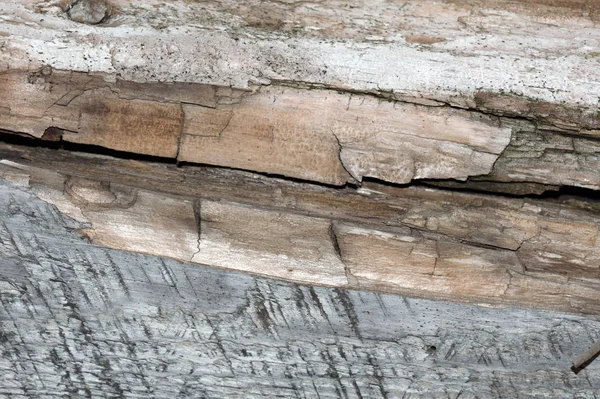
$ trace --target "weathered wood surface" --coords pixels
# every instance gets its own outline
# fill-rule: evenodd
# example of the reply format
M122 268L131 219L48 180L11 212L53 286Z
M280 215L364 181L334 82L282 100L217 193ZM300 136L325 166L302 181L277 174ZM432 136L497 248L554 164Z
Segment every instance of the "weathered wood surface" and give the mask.
M0 374L0 396L8 398L51 397L261 398L265 397L322 398L595 398L600 387L600 365L593 364L576 376L569 370L571 358L583 352L599 336L600 321L597 317L514 309L491 309L349 290L301 286L144 255L102 248L88 243L79 232L88 227L69 218L22 187L0 180Z
M404 185L416 179L445 179L527 183L506 189L522 193L532 182L547 186L566 185L600 189L600 177L595 171L600 163L598 101L600 32L595 26L599 17L598 5L592 1L408 1L402 2L372 1L300 3L275 1L213 2L145 0L137 3L124 0L95 1L92 8L84 6L91 0L80 1L73 7L69 1L11 0L0 3L0 91L0 129L46 139L98 145L117 150L167 157L181 161L225 166L339 185L370 177Z
M37 196L57 206L61 211L87 225L85 232L94 243L118 249L140 252L291 281L337 287L364 289L437 299L489 305L529 307L600 315L600 254L598 205L594 202L512 198L447 191L423 187L400 188L371 183L355 188L335 189L229 170L151 163L5 144L0 146L0 175L31 188Z
M323 90L310 90L276 86L257 88L251 92L206 85L191 84L169 85L159 84L107 83L103 79L85 74L55 72L43 69L35 73L11 72L0 75L0 84L6 93L0 100L0 107L9 111L0 116L0 128L44 139L61 139L71 143L91 144L122 151L172 158L179 161L219 165L277 174L337 185L372 177L397 183L408 183L415 178L451 178L463 180L469 177L490 173L495 162L510 141L511 130L497 118L448 107L430 107L382 100L375 97Z
M411 0L404 2L371 1L302 3L252 0L241 5L236 1L178 1L146 0L139 2L120 0L108 1L116 6L112 17L102 25L87 25L71 21L64 11L70 2L57 0L9 0L2 3L3 25L7 50L2 59L9 69L31 70L47 64L54 69L115 74L123 80L204 83L238 87L281 81L302 82L345 87L356 90L389 92L447 102L454 99L459 104L479 92L479 101L489 108L518 108L530 100L594 107L597 103L595 92L599 74L597 67L598 32L594 24L599 20L598 5L595 1L532 1L454 1L440 2ZM494 96L504 92L524 96L511 101ZM534 108L521 110L524 114L545 112ZM547 118L562 118L557 113Z
M597 339L600 325L600 221L597 202L490 196L414 186L416 179L443 185L523 195L569 186L600 190L599 32L600 5L589 0L455 1L250 1L8 0L0 2L0 131L42 140L103 148L163 158L167 165L0 144L0 179L0 195L0 397L384 397L520 397L595 398L600 385L598 364L575 376L569 372L570 360ZM285 176L329 185L313 185L236 171L192 166L188 163L209 164ZM375 293L381 292L504 308L476 307ZM411 186L403 187L373 183L370 179ZM252 276L207 267L249 272ZM512 307L550 309L550 313Z

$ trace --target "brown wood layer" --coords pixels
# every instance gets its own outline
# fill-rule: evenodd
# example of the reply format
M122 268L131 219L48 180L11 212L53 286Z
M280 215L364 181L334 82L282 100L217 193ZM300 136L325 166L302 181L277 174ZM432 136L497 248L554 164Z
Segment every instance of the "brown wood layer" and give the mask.
M181 167L31 148L20 148L3 145L0 155L7 160L2 168L5 177L31 186L38 196L56 205L61 211L92 226L87 233L93 242L115 248L142 252L298 282L373 290L455 301L503 306L519 306L597 314L600 307L600 256L598 233L600 219L596 210L587 203L500 197L419 187L400 188L368 183L357 189L350 188L336 189L276 179L236 171L188 166Z
M600 364L594 363L576 375L570 369L572 359L586 350L600 335L600 316L581 315L513 308L499 309L337 288L325 288L279 281L141 254L110 249L87 242L80 233L87 226L57 211L55 207L36 198L30 189L0 180L0 344L3 354L0 358L0 396L21 399L33 397L61 398L67 394L78 397L169 398L175 397L244 398L321 398L340 399L420 397L447 399L483 397L515 399L593 397L600 385ZM81 200L95 188L98 194L106 184L80 184L68 190ZM131 202L131 192L111 184L113 195L121 208ZM94 203L107 205L111 195L94 195Z
M384 98L368 93L295 86L290 83L243 90L211 85L187 83L138 83L118 80L111 82L111 76L59 71L43 68L32 72L13 71L0 74L0 86L4 94L0 100L0 129L40 139L98 146L130 153L163 157L185 162L224 166L285 176L334 185L361 182L365 177L402 184L425 179L495 182L518 182L513 191L521 194L532 183L548 186L576 186L600 190L600 177L594 171L600 163L600 143L597 133L597 117L563 107L562 113L552 111L556 105L536 106L515 97L480 96L475 109L462 109L439 103L411 103L415 98Z

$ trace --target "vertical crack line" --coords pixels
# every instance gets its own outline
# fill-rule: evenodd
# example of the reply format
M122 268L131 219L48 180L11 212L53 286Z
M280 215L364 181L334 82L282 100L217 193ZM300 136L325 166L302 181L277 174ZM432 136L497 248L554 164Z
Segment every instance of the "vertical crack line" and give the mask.
M201 222L202 224L201 213L201 200L194 200L193 203L193 210L196 224L197 238L197 250L192 255L189 262L193 262L194 257L200 253L201 247L201 243L202 235L201 233L202 229Z
M494 174L496 170L496 166L497 164L511 146L513 142L513 139L517 134L516 130L517 128L513 126L511 129L507 144L506 145L497 155L497 157L492 164L490 168L490 171L485 175L481 175L483 176L487 176L494 175ZM499 120L500 124L502 124L502 120L500 117ZM537 131L537 128L534 129ZM502 126L499 127L502 128Z
M347 286L359 287L358 281L352 274L351 270L349 268L345 263L343 259L342 252L339 244L338 235L336 231L335 222L334 220L330 220L330 222L328 230L328 234L336 256L342 264L344 268L344 271L347 282L346 283Z
M330 131L332 135L336 141L338 146L337 157L340 164L344 171L348 174L350 178L354 180L352 183L355 183L359 185L361 184L361 180L359 176L356 176L348 170L342 159L341 153L343 148L342 144L339 138L332 128L330 128Z
M180 102L181 118L181 126L180 133L177 139L177 145L175 157L175 162L179 164L179 159L185 130L186 114L184 108L184 104Z
M431 275L434 276L435 276L438 261L440 257L439 247L439 243L440 242L436 241L435 246L436 256L434 260L434 264L433 269Z
M221 139L222 135L229 126L234 116L234 111L231 111L231 112L227 121L225 125L221 130L218 135L218 138ZM273 134L272 130L271 132L271 136Z
M330 238L332 244L337 257L342 261L343 261L341 251L338 240L336 231L335 230L334 221L332 220L331 219L328 230L328 234Z

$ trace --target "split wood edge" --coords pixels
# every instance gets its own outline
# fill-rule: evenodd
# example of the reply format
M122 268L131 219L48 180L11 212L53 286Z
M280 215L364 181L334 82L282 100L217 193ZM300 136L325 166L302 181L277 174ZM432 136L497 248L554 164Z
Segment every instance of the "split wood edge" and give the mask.
M180 193L175 182L166 187L161 181L178 181L177 176L161 177L152 182L153 168L147 170L148 174L133 178L142 181L148 179L147 188L105 180L106 166L94 173L92 166L89 178L70 176L74 167L67 162L62 166L72 171L60 172L3 160L3 176L30 188L38 197L57 206L60 211L91 226L84 232L93 243L112 248L145 253L219 268L232 269L266 277L306 284L349 288L492 306L519 306L597 315L600 308L600 285L597 268L577 266L582 262L572 257L574 245L589 259L600 257L597 249L598 221L590 222L588 214L571 213L571 220L552 217L553 212L563 212L561 207L512 200L494 201L480 209L476 204L487 199L475 195L447 196L442 191L410 189L389 197L369 190L336 199L328 189L321 189L316 197L306 184L266 187L262 193L232 177L215 183L188 178L188 183L202 188L187 194ZM470 233L461 230L464 223L480 226ZM573 242L571 231L579 231L578 243ZM399 212L406 213L401 222L393 222ZM110 179L118 179L121 162ZM364 212L357 208L351 216L353 206L367 206ZM496 230L500 222L504 233Z

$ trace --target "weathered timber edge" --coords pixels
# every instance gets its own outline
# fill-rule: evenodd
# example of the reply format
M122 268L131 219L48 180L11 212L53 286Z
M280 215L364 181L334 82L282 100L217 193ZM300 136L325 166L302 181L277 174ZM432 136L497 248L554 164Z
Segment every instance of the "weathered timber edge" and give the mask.
M274 2L226 2L144 1L146 7L115 0L111 11L93 18L95 26L73 16L69 2L10 1L3 2L1 75L0 129L40 138L103 146L117 150L172 158L178 161L219 165L337 185L373 178L401 184L424 179L469 180L479 187L498 187L498 183L521 182L516 191L566 185L599 190L599 128L597 87L600 81L597 52L600 36L595 26L599 11L594 2L417 1L361 3L350 9L334 1L311 6ZM361 6L370 9L369 15L356 15Z
M85 234L96 244L118 249L140 252L290 281L336 287L352 288L487 305L529 307L597 315L600 308L598 232L600 220L594 203L583 201L504 197L448 191L418 186L403 188L370 183L358 188L337 189L229 170L153 163L30 147L1 145L0 175L31 189L40 198L57 206L60 211L86 224Z

